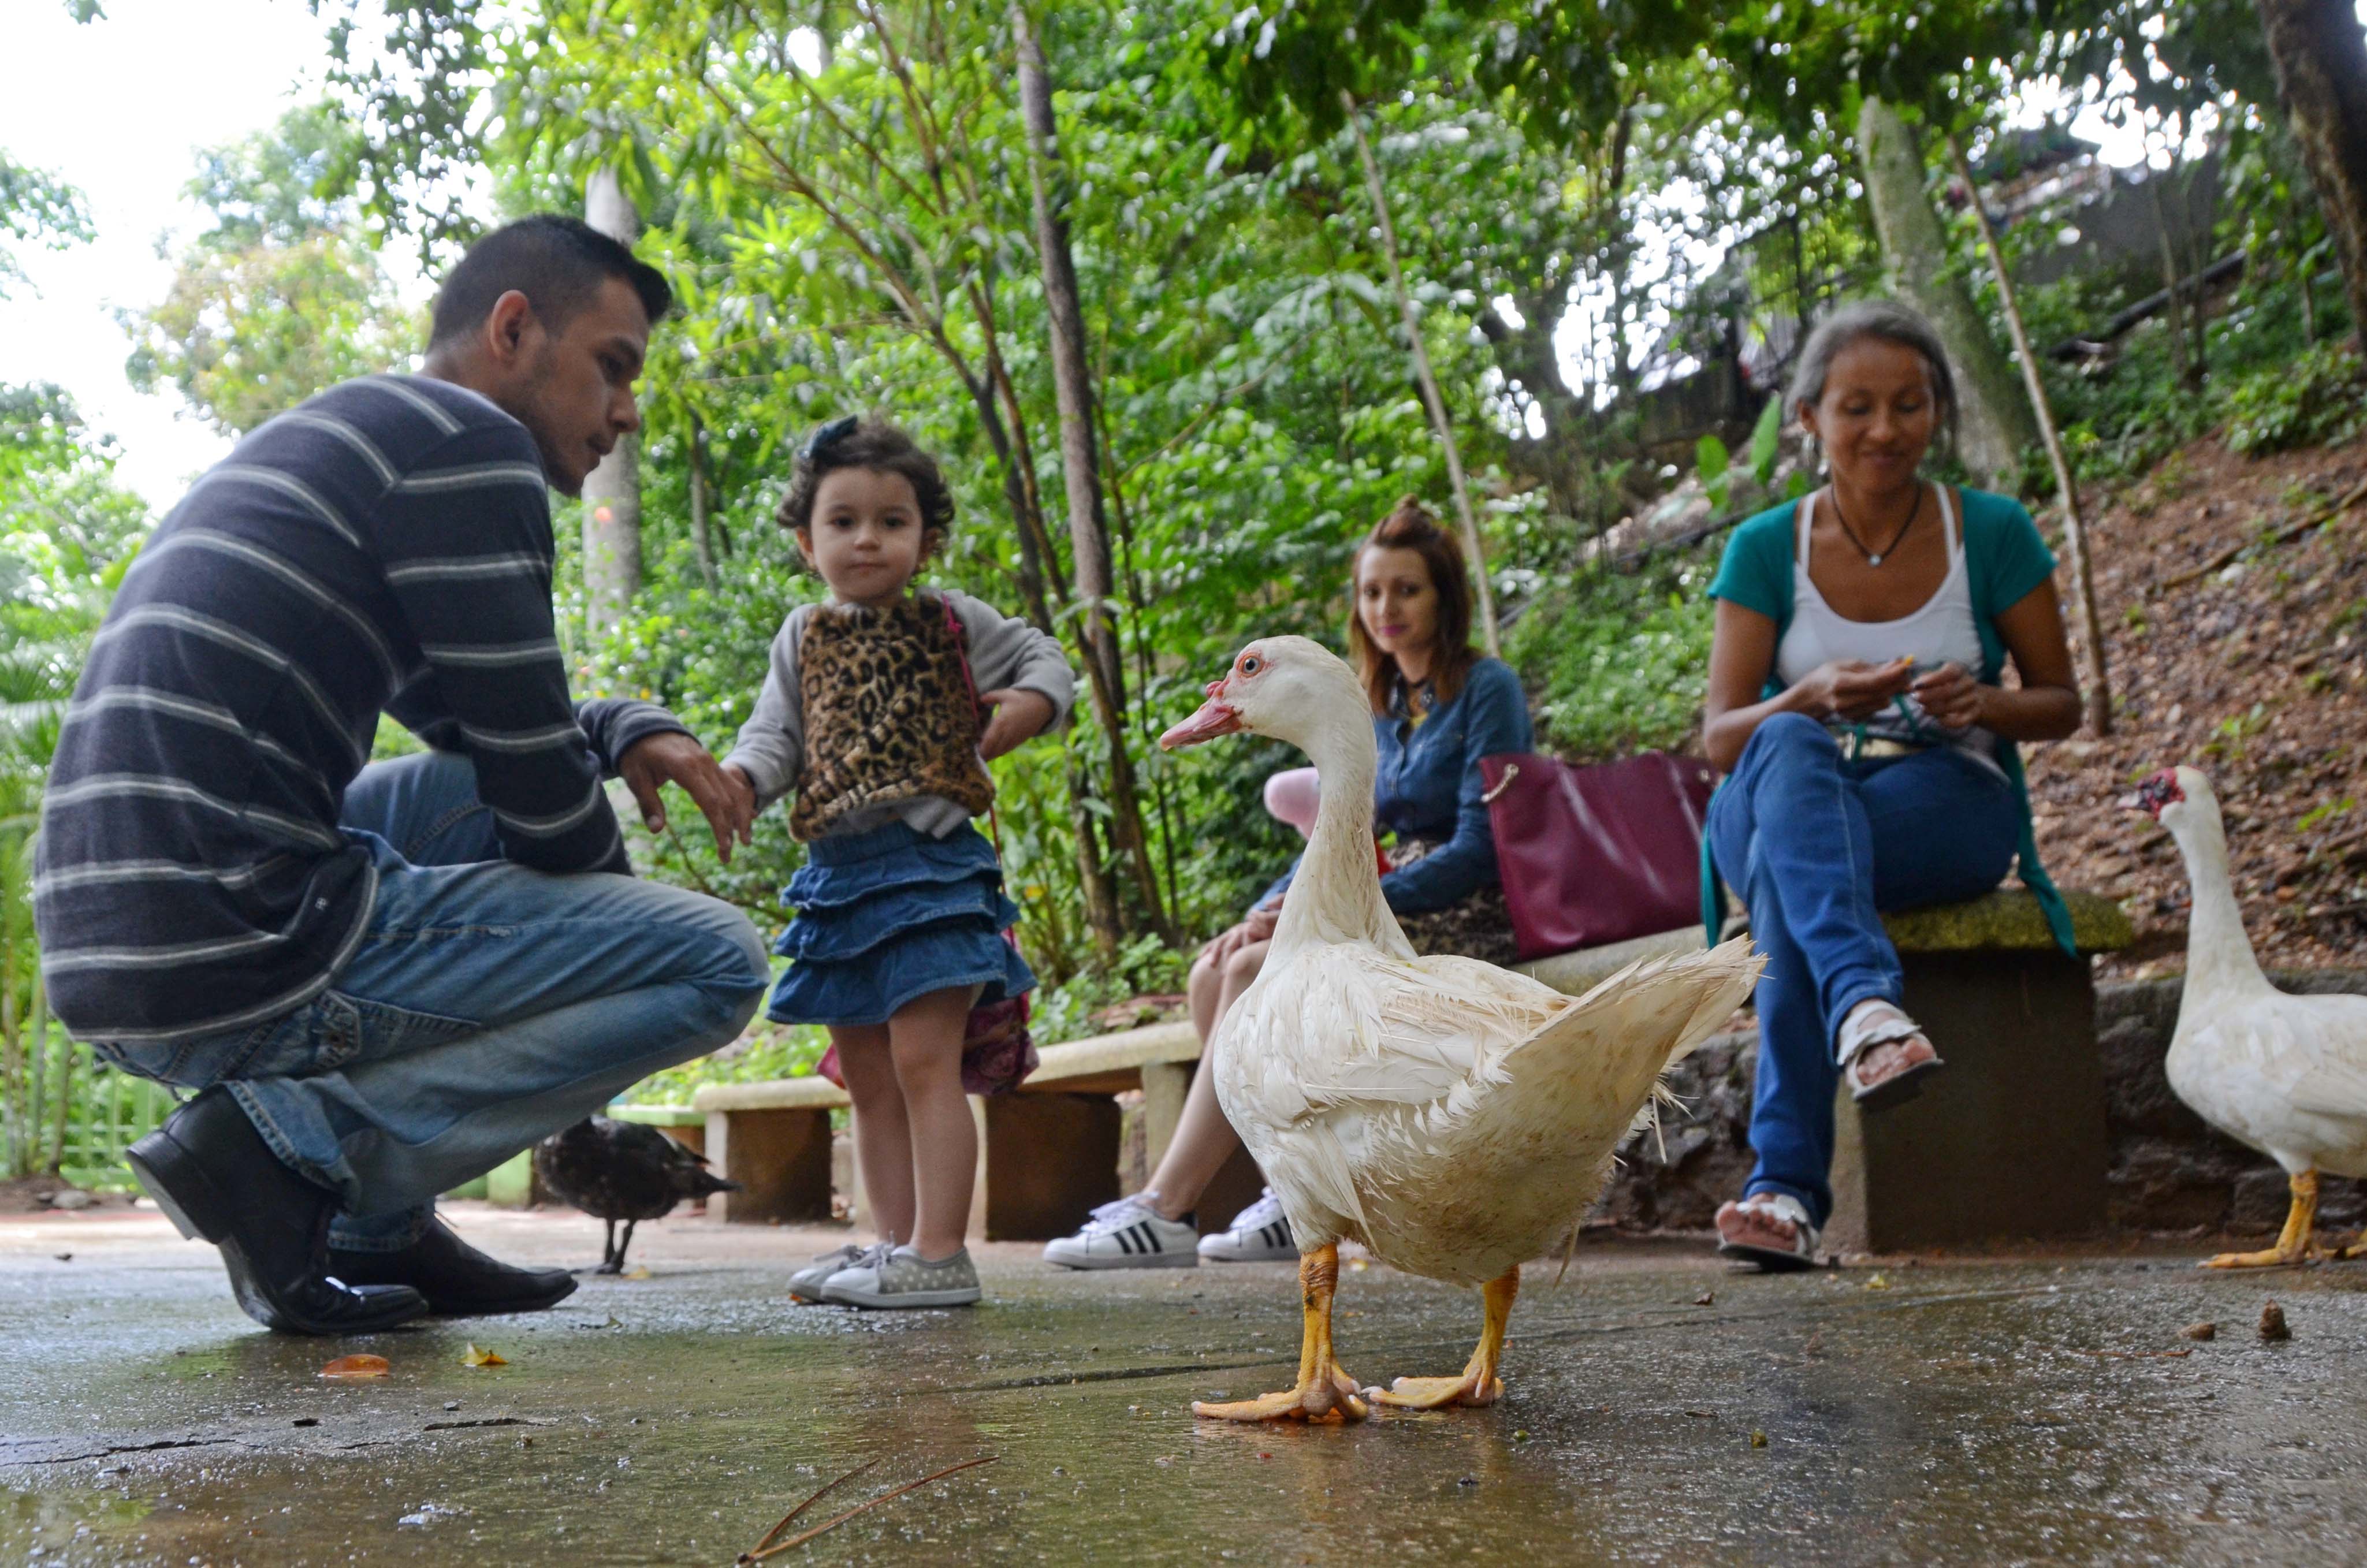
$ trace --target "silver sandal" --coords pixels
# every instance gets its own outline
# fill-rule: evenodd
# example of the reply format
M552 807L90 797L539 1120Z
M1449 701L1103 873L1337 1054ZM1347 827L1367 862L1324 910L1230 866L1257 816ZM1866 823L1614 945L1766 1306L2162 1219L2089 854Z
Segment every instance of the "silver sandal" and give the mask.
M1837 1058L1854 1101L1867 1111L1884 1110L1912 1099L1921 1091L1923 1077L1944 1065L1921 1027L1892 1003L1874 998L1853 1008L1837 1033ZM1920 1041L1924 1055L1870 1082L1862 1075L1861 1066L1866 1054L1877 1045Z
M1803 1203L1787 1194L1762 1190L1722 1207L1718 1214L1720 1239L1716 1250L1720 1257L1757 1265L1764 1272L1795 1271L1816 1267L1820 1235ZM1730 1214L1755 1213L1790 1224L1794 1231L1794 1242L1789 1250L1728 1238L1722 1224Z

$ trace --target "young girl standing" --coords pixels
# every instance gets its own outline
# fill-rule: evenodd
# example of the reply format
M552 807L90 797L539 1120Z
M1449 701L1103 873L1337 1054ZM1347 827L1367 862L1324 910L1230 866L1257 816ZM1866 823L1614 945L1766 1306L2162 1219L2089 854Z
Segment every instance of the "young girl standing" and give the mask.
M990 806L994 789L983 765L1063 718L1072 700L1072 674L1055 639L962 593L912 591L911 580L946 539L955 506L937 463L895 426L849 416L821 428L800 452L778 518L831 591L829 602L792 610L773 643L766 683L723 769L745 819L794 791L791 830L810 850L784 896L798 913L775 951L791 959L767 1010L773 1021L827 1025L852 1102L855 1149L878 1245L826 1254L790 1280L794 1297L871 1307L943 1307L977 1303L979 1280L964 1244L976 1167L976 1132L959 1073L966 1022L972 1007L1031 990L1035 976L1001 933L1015 919L994 849L970 822Z

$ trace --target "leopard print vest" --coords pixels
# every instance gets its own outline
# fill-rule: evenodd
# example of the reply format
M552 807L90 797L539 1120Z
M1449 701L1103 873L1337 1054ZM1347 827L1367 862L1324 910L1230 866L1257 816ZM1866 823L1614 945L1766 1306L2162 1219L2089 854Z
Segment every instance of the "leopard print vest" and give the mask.
M915 594L882 609L825 604L812 614L798 641L798 682L805 731L804 759L789 824L795 838L810 842L852 812L927 795L950 799L974 816L989 809L994 788L976 749L979 720L957 628L943 598Z

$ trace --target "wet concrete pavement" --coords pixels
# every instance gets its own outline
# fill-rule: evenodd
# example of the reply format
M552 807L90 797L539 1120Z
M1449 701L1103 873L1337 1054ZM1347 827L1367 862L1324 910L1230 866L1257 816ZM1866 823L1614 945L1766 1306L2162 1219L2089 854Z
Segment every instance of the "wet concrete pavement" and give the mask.
M595 1280L552 1314L458 1321L334 1344L264 1335L235 1312L210 1250L182 1242L151 1212L0 1220L0 1562L207 1564L326 1562L728 1563L804 1494L863 1460L883 1461L800 1522L980 1453L998 1461L893 1502L775 1562L2356 1562L2367 1556L2367 1263L2232 1276L2198 1274L2184 1253L1906 1261L1784 1278L1731 1274L1693 1247L1590 1244L1558 1290L1549 1264L1529 1269L1499 1405L1312 1430L1195 1424L1189 1400L1283 1387L1295 1363L1298 1312L1284 1265L1089 1276L1054 1274L1023 1246L981 1250L991 1304L969 1312L867 1315L785 1303L786 1272L832 1236L675 1220L640 1231L648 1280ZM1341 1290L1342 1359L1365 1382L1459 1369L1478 1324L1477 1296L1351 1263ZM521 1261L596 1258L598 1227L575 1216L518 1215L456 1205L456 1223L479 1244ZM386 1355L393 1375L373 1384L322 1382L322 1363L351 1349ZM2263 1345L2253 1327L2269 1296L2283 1304L2293 1337ZM509 1364L464 1367L472 1340ZM2205 1318L2220 1332L2200 1344L2179 1331Z

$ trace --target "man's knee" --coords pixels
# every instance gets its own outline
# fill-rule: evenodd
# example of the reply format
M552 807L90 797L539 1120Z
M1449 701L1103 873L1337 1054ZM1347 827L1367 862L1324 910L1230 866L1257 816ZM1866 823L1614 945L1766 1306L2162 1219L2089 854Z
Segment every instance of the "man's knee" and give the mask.
M725 974L719 980L724 986L745 989L753 996L760 996L771 978L770 953L763 938L748 916L737 908L719 904L718 916L731 949Z

